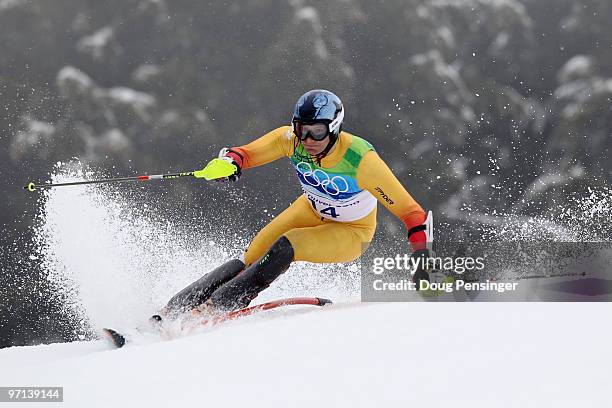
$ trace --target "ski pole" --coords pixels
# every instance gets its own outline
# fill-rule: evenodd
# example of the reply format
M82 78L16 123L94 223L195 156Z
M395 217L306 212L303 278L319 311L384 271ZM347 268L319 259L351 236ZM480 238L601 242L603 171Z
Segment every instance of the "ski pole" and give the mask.
M575 277L580 276L584 277L587 276L587 273L583 271L584 272L575 272L555 274L525 275L517 276L515 277L503 278L496 277L487 280L494 282L499 281L516 281L534 279L558 278L565 277ZM474 280L466 280L466 282L471 283L482 282L479 278ZM448 274L444 276L449 276Z
M59 183L36 184L31 182L23 188L29 191L35 191L38 189L54 188L54 187L94 184L131 181L136 181L138 180L143 181L155 179L170 179L182 177L194 176L194 172L186 172L184 173L176 173L156 175L145 175L129 177L113 178L82 181Z
M237 171L237 167L233 164L223 159L215 158L209 162L203 170L188 172L173 173L154 175L144 175L128 177L112 178L92 180L57 183L36 184L32 182L28 183L23 189L33 192L39 189L53 188L55 187L106 183L132 181L162 180L167 179L173 179L185 177L203 178L207 180L212 180L231 176Z
M573 272L557 274L551 274L529 275L522 275L514 279L515 280L538 279L547 278L570 277L579 276L583 276L583 277L587 275L586 272L582 271L584 272Z

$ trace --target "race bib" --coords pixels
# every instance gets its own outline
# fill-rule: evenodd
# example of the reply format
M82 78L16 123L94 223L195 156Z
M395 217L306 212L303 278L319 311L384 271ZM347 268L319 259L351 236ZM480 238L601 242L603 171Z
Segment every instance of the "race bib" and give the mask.
M331 220L343 222L355 221L368 215L377 206L377 200L369 191L360 189L354 177L340 174L329 173L304 161L293 164L300 182L303 192L314 210L323 217Z

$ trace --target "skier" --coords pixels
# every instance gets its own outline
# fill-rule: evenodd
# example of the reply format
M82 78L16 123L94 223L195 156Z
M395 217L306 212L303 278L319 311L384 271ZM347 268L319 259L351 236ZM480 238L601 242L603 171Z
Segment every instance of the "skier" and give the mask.
M372 239L376 226L377 200L403 221L408 231L408 239L416 256L427 256L426 213L403 187L369 142L342 130L345 111L341 100L334 94L325 90L311 90L300 97L295 106L291 126L282 126L243 146L222 149L218 157L236 166L236 172L223 180L237 181L244 170L266 164L283 157L288 157L301 184L303 194L258 233L243 254L243 259L232 259L218 267L175 295L158 315L151 317L155 321L161 321L161 317L195 310L210 313L233 310L245 307L287 269L293 261L305 261L317 263L334 263L349 262L358 258ZM429 278L427 272L419 268L413 277L415 281Z

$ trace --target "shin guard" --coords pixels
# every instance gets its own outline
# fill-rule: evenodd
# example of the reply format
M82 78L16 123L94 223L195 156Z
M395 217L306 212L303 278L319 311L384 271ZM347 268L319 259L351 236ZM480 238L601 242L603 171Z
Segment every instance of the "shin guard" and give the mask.
M294 258L294 251L289 240L282 235L258 261L252 264L236 277L219 288L210 297L210 301L215 309L226 311L242 308L247 306L259 293L265 289L277 278L288 269Z
M238 275L246 266L241 260L233 259L218 267L182 290L169 300L166 309L171 313L178 313L188 311L200 305L208 300L213 292L222 285Z

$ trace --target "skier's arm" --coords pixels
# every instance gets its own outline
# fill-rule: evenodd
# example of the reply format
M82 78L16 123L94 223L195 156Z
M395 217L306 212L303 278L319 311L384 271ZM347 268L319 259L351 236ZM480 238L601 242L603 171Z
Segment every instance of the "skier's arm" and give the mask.
M230 151L234 151L238 153L235 159L241 169L245 169L255 167L269 163L282 157L289 156L293 148L293 134L290 126L282 126L245 145L231 148Z
M410 242L414 251L421 250L426 248L426 235L423 228L426 218L426 214L423 209L405 189L387 165L378 155L375 151L370 151L364 155L357 172L357 181L360 188L368 190L372 194L393 214L402 220L408 230Z

